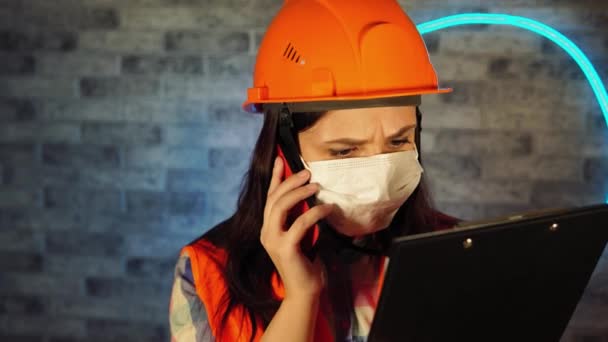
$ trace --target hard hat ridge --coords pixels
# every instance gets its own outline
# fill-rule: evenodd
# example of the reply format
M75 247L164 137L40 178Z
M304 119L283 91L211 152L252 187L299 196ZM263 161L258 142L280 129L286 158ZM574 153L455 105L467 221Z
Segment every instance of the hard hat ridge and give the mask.
M248 91L248 100L242 105L246 111L259 112L265 103L356 100L406 96L447 92L451 90L439 88L436 74L432 65L424 42L415 25L395 0L287 0L270 25L259 48L254 74L254 84Z

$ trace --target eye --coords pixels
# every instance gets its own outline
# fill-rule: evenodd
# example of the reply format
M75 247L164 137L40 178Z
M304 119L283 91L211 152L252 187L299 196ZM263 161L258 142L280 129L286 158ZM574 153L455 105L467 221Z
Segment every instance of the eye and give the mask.
M391 146L396 147L400 147L410 142L409 141L408 139L399 139L397 140L392 140L391 142Z
M335 157L345 157L351 154L354 149L352 148L348 148L350 149L336 150L329 150L331 155Z

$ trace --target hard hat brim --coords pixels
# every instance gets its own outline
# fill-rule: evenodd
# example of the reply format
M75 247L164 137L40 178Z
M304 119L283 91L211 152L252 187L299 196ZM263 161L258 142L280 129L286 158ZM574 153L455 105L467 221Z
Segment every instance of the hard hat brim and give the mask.
M328 102L335 101L363 100L410 96L421 95L427 95L449 93L454 90L451 88L440 88L438 89L416 90L388 91L371 93L335 96L319 97L293 98L281 98L262 100L247 100L242 105L243 110L252 113L259 113L263 112L263 104L284 103L317 102L328 101Z

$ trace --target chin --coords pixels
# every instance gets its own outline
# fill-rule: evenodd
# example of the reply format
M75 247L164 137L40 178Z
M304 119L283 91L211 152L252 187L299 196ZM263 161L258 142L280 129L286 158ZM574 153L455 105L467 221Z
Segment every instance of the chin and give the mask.
M390 224L390 219L388 222L384 217L383 219L373 222L367 225L363 225L353 222L349 222L343 219L341 220L329 220L329 224L339 233L343 235L356 238L375 233L382 230L387 228Z

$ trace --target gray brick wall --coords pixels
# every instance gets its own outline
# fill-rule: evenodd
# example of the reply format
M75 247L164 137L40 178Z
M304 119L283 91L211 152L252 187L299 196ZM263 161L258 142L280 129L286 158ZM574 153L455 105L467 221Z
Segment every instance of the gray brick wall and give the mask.
M167 341L167 310L173 265L180 247L232 212L239 184L262 120L241 112L240 104L250 83L256 50L266 26L283 1L275 0L0 0L0 341ZM512 28L478 25L424 36L443 84L455 87L454 94L425 97L423 146L426 169L438 207L449 213L471 220L521 210L600 203L608 191L608 130L583 74L566 54L540 37ZM601 0L413 0L400 2L417 23L450 14L472 11L519 14L549 23L573 39L590 56L605 83L608 78L608 2ZM608 341L608 252L603 257L563 341Z

